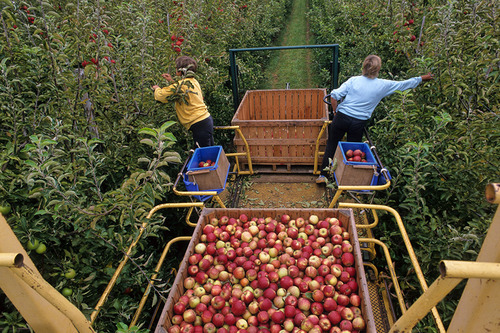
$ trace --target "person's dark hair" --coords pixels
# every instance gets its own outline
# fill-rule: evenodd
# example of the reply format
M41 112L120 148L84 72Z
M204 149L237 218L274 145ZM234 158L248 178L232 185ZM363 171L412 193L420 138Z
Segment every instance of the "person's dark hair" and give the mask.
M176 59L176 69L184 74L188 70L193 71L191 72L196 72L197 68L197 63L193 58L186 56L181 56Z
M369 78L375 78L378 76L381 66L381 58L376 55L370 55L365 58L365 59L362 66L362 72L363 76L365 76Z

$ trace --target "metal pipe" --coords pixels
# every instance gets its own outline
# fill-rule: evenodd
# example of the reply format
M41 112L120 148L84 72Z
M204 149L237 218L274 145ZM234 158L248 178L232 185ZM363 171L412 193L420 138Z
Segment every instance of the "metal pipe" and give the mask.
M298 49L321 48L333 48L332 54L333 62L332 84L335 89L338 85L339 65L338 57L339 57L339 44L326 44L324 45L311 45L289 46L263 47L251 48L229 49L230 70L230 74L232 83L233 107L236 112L240 102L239 97L238 67L236 63L236 53L240 52L255 51L268 51L277 50Z
M168 252L172 244L181 241L190 241L192 237L190 236L181 236L172 239L167 243L157 264L155 268L154 273L151 278L142 297L138 307L135 313L131 323L130 322L129 328L133 327L137 322L146 302L149 295L151 289L154 284L154 282L158 275Z
M452 290L463 280L460 278L445 278L440 275L435 281L417 300L408 310L408 311L401 316L391 328L389 332L392 333L401 333L406 332L411 333L414 326L433 308Z
M226 208L226 207L223 202L218 195L216 195L212 198L215 199L221 208Z
M235 52L254 51L261 51L272 50L293 49L297 49L318 48L334 48L340 46L337 44L324 44L322 45L307 45L291 46L287 46L265 47L247 48L233 49L229 49L230 52Z
M158 205L152 208L148 214L146 218L150 219L154 213L161 209L172 208L185 208L194 207L203 208L205 203L201 202L187 202L185 203L167 203Z
M62 295L40 276L36 274L32 269L22 263L21 262L21 267L13 267L9 269L12 272L47 301L67 317L74 326L76 331L82 333L90 333L94 331L90 322L85 317L81 311L67 299Z
M319 142L323 134L326 130L326 129L331 122L332 121L325 121L323 124L321 129L316 140L316 144L314 156L314 167L313 174L318 174L323 170L319 170L318 172L319 157L320 153L319 152Z
M487 184L485 194L487 201L493 204L500 204L500 183L489 183L491 184Z
M377 226L379 221L378 214L377 216L376 210L373 210L372 208L372 213L374 217L374 222L370 224L356 224L356 229L371 229Z
M253 168L251 159L250 150L248 143L241 130L239 126L238 127L236 130L236 131L243 141L245 146L247 157L248 165L250 173L251 174L253 174Z
M368 267L373 270L374 274L376 279L378 279L379 273L377 268L373 263L369 262L363 262L363 265L367 267Z
M226 156L231 157L231 156L236 157L235 160L236 166L238 171L238 175L251 175L254 173L251 159L249 146L247 141L242 132L241 131L240 126L236 125L232 125L230 126L214 126L214 129L221 130L235 130L238 135L240 136L244 143L245 147L245 152L239 153L226 153ZM239 164L239 160L238 160L237 156L246 156L247 158L249 167L249 171L241 171Z
M186 219L185 220L187 225L192 227L196 227L197 225L197 223L192 223L190 220L192 213L195 207L190 207L186 216Z
M368 186L352 186L342 185L338 186L337 192L336 193L329 206L329 208L333 208L337 202L338 199L341 195L343 191L351 191L372 190L383 190L387 189L390 185L391 184L390 180L386 179L387 180L386 184L382 185Z
M366 128L364 129L364 133L368 141L370 146L370 150L372 151L376 161L380 167L381 169L381 171L387 182L388 180L389 182L389 176L386 169L384 168L382 163L379 157L375 146L372 141Z
M384 210L392 214L395 218L403 239L405 245L409 254L410 259L422 289L425 292L428 288L428 286L416 256L405 228L401 218L398 212L394 209L390 207L381 205L364 204L348 203L339 203L339 207L348 208L368 208L376 210ZM436 325L441 333L446 331L443 324L438 312L436 308L432 308L432 312Z
M486 262L470 262L464 261L444 260L439 263L440 272L442 277L464 279L468 278L491 279L500 279L500 263Z
M20 253L0 253L0 267L15 267L20 268L23 264L24 258L22 254Z
M358 241L359 243L363 242L372 243L379 245L383 250L388 266L392 281L393 281L395 290L402 313L405 313L406 307L401 291L397 278L397 276L391 259L389 250L386 244L377 239L369 238L359 238Z

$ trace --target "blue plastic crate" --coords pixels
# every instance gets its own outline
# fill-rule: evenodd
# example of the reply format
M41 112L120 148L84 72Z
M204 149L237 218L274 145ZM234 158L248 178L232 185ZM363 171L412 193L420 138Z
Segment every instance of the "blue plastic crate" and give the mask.
M367 143L357 142L339 142L338 149L339 147L342 154L343 159L343 163L347 165L378 165L372 152L370 148ZM348 161L345 156L346 152L350 150L354 151L359 149L366 154L366 162L362 162Z
M196 149L186 167L186 171L183 175L183 180L186 188L189 192L206 191L214 191L218 193L222 192L225 188L230 165L225 154L221 146L211 146ZM214 166L202 167L199 166L200 162L205 162L208 160L214 162ZM201 201L205 201L211 198L212 196L195 196L194 197Z
M335 158L337 161L337 167L334 174L337 185L354 186L371 186L376 169L378 165L372 152L368 144L360 142L339 142L338 146L335 153ZM345 155L348 150L361 150L365 155L366 162L362 162L348 161Z

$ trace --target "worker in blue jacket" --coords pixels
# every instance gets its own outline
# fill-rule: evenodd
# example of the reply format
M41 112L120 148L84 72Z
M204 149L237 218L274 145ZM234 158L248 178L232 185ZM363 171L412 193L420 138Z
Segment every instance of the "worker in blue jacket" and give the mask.
M363 63L361 76L352 77L345 82L338 88L333 90L330 95L332 107L335 114L334 118L329 127L329 133L325 152L321 168L321 175L317 178L316 183L326 183L326 175L325 168L328 167L329 159L333 159L339 141L341 141L347 132L347 142L361 142L363 135L365 126L381 99L392 94L397 91L402 91L417 87L421 82L430 80L434 77L431 73L401 81L395 81L383 79L379 79L378 76L381 66L381 59L376 55L370 55L365 58ZM343 98L344 100L340 103L337 102Z

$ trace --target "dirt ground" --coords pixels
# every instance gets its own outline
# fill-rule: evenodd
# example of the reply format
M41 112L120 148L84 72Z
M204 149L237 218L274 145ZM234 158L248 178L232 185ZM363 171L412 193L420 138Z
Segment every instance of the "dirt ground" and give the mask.
M239 206L247 208L253 207L268 208L288 207L289 208L323 208L326 204L324 186L319 186L312 183L253 183L245 189L244 194L240 197Z
M296 181L285 180L271 176L267 178L261 178L247 179L243 180L240 189L237 204L237 208L279 208L283 207L292 208L324 208L328 206L327 194L324 185L317 185L312 177L308 177L305 179L296 179ZM223 201L231 201L229 193L225 193Z

